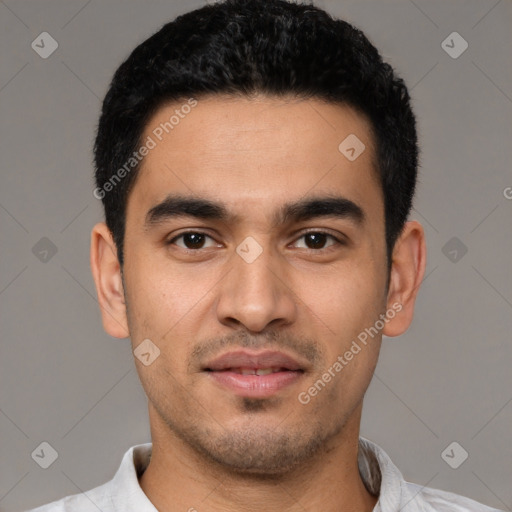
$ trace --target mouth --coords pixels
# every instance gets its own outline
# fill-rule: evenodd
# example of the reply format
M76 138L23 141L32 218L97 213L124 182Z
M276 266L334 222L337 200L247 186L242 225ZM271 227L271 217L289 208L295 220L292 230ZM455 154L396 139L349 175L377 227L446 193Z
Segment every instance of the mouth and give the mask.
M293 371L289 369L281 367L259 368L245 368L233 367L235 368L230 368L223 370L219 371L226 371L235 373L243 375L256 375L260 376L287 371ZM214 371L213 369L209 371Z
M268 398L299 381L304 373L306 365L300 363L292 357L281 352L268 351L257 353L253 353L246 351L237 351L225 354L208 363L203 370L214 383L238 396L252 398Z

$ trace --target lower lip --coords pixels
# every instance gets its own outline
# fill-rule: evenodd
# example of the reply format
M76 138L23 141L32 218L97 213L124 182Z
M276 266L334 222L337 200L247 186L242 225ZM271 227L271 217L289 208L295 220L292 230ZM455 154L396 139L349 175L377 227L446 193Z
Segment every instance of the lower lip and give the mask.
M286 387L291 385L298 381L304 373L300 371L284 371L263 375L245 375L230 371L210 371L207 372L214 381L240 396L254 398L266 398L275 394Z

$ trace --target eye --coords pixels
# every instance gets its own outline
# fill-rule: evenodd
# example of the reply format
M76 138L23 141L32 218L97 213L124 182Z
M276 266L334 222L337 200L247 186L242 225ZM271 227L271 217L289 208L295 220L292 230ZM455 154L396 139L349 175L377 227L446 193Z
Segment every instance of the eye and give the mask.
M298 247L300 248L304 248L309 250L318 251L325 249L337 244L341 245L345 244L334 236L329 233L321 231L309 231L311 232L304 233L298 240L304 239L305 247ZM329 238L333 242L325 248L325 245Z
M188 232L182 233L167 242L169 245L174 244L186 250L196 250L210 247L214 247L217 245L213 238L204 233L200 232L195 232L192 231ZM207 239L213 242L209 245L205 245ZM183 245L176 243L176 241L182 239Z
M167 242L168 245L175 245L187 251L196 251L203 249L220 246L213 238L205 233L201 232L189 231L176 236ZM328 232L318 231L310 231L300 236L297 240L304 240L304 245L296 247L317 252L324 250L336 245L344 245L344 242ZM331 243L326 246L330 239Z

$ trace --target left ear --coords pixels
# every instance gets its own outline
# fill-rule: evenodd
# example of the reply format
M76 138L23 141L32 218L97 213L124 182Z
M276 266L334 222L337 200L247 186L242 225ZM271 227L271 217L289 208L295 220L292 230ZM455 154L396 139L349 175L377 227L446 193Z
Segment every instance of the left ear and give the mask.
M415 302L419 288L424 276L426 264L426 246L423 226L416 221L408 221L404 226L403 230L394 247L392 257L392 264L386 309L396 311L394 317L388 319L382 332L384 335L392 337L401 335L406 331L412 322Z

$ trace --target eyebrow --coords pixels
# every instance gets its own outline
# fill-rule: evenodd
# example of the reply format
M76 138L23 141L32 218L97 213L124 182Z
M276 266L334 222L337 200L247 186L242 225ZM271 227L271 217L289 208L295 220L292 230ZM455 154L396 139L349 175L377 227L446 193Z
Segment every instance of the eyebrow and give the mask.
M364 210L354 202L342 196L330 196L310 197L284 204L273 217L273 226L289 223L304 221L324 217L330 217L349 220L358 226L362 226L366 219ZM154 206L147 212L145 220L145 229L147 230L169 219L179 217L191 217L201 220L214 220L227 223L234 223L240 220L240 216L231 212L221 203L205 198L194 196L177 195L171 194L161 202Z

